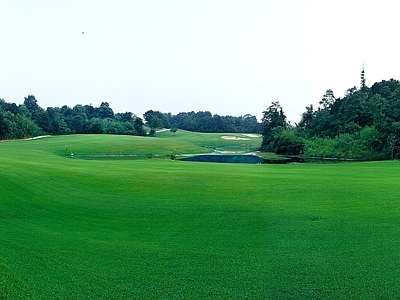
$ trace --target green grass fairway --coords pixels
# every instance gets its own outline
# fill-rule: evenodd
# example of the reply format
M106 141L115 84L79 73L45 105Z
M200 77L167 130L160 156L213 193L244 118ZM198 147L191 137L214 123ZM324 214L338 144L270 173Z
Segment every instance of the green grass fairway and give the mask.
M233 151L244 152L251 151L259 149L262 141L261 135L257 135L237 133L203 133L186 131L182 130L178 130L175 135L168 130L157 133L157 137L169 140L173 140L192 144L203 147L228 151ZM230 137L236 139L228 139L223 137Z
M263 165L195 163L166 159L172 147L180 148L181 153L196 153L207 148L183 139L176 141L173 137L145 138L102 135L72 135L31 140L9 141L0 142L0 299L399 299L400 259L400 162L378 162L323 164ZM146 154L150 151L163 159L103 160L70 159L68 152L80 154Z
M51 139L55 137L44 138L40 147L42 150L49 151L62 156L68 156L72 153L81 158L96 158L107 157L114 158L119 156L128 156L137 155L138 158L146 158L150 155L165 158L170 158L171 153L180 154L194 154L199 153L212 152L212 150L195 144L184 139L175 138L163 139L152 137L122 136L103 135L76 135L72 136L63 136L64 146L59 143L54 144ZM33 142L34 140L25 142Z

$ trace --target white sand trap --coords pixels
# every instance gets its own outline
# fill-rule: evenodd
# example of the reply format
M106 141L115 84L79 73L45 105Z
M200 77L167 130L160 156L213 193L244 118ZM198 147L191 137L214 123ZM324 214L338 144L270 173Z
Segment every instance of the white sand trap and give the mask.
M50 135L46 135L42 136L38 136L30 138L24 139L27 140L31 140L43 138L52 136Z
M233 136L221 136L222 139L229 140L251 140L248 138L244 138Z
M156 133L167 131L171 130L170 129L162 128L164 129L157 130Z
M256 138L260 137L260 135L254 134L244 134L244 135L249 137L252 138Z

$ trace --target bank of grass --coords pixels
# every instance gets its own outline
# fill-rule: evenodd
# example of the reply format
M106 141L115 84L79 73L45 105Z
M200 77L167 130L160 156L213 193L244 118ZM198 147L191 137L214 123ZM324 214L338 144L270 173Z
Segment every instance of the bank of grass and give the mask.
M58 149L54 149L55 153L62 155L65 153L69 154L72 153L79 156L120 155L130 155L147 156L150 154L160 156L168 156L173 152L177 154L185 154L211 152L211 150L202 147L193 143L188 142L184 140L174 139L160 139L156 137L121 136L108 135L77 135L73 136L67 136L63 137L66 145L63 147L57 145ZM53 143L47 139L50 148ZM65 146L68 147L66 152Z
M156 135L158 138L170 140L176 140L196 145L204 148L215 149L227 150L240 151L250 151L259 150L262 140L261 134L256 136L240 133L205 133L193 132L182 130L178 130L175 134L167 130L157 133ZM225 139L221 137L235 137L238 139Z
M95 148L90 136L67 136L28 141L0 142L0 179L2 183L0 198L0 299L272 299L391 299L400 297L397 284L400 273L400 190L398 186L400 166L398 162L378 162L336 164L258 165L192 163L162 159L150 160L105 161L69 159L61 155L68 141L68 147L79 143L83 152L105 153L112 148L113 138L117 144L120 137L99 136Z

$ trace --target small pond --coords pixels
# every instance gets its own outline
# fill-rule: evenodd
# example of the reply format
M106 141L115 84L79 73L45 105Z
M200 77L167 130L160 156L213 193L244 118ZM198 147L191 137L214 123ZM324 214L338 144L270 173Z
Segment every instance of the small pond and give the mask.
M179 160L185 161L206 162L232 163L237 163L258 164L263 163L263 159L255 155L229 155L209 154L205 154L203 155L199 155L187 157L181 159Z

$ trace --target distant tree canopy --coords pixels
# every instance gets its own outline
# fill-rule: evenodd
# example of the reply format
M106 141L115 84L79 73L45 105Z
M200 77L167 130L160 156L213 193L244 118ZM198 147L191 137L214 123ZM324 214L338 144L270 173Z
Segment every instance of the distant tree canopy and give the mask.
M71 108L65 105L61 107L49 107L45 110L39 106L35 96L31 95L24 98L23 104L8 103L0 98L0 139L12 139L30 137L45 134L56 135L89 133L94 134L114 134L143 136L147 134L144 127L145 123L150 127L150 134L155 134L157 128L170 128L175 133L178 129L205 132L246 132L250 133L261 132L262 127L255 116L247 115L239 117L213 115L209 112L187 113L182 112L177 115L150 110L143 115L143 119L130 112L120 113L114 113L108 102L102 102L99 107L78 104Z
M291 155L303 154L309 156L369 159L387 159L399 157L400 141L400 81L392 79L375 83L370 87L366 87L365 74L362 70L360 88L355 87L349 88L343 98L336 98L332 90L328 90L323 96L316 110L312 105L306 106L306 110L302 115L301 121L295 126L289 126L284 115L283 111L278 102L274 102L264 113L263 124L263 137L262 150Z
M145 135L144 125L142 119L129 112L115 114L107 102L102 102L98 108L91 105L76 105L72 108L67 106L57 107L49 107L45 110L39 106L34 95L30 95L24 99L23 104L8 103L0 98L0 139L11 139L29 137L43 134L60 135L75 133L105 133L120 134Z
M209 111L191 112L181 112L176 115L168 114L157 111L149 110L143 116L147 124L152 130L163 127L166 128L171 128L192 131L210 133L262 133L262 124L258 122L256 117L248 114L239 117L212 115Z

